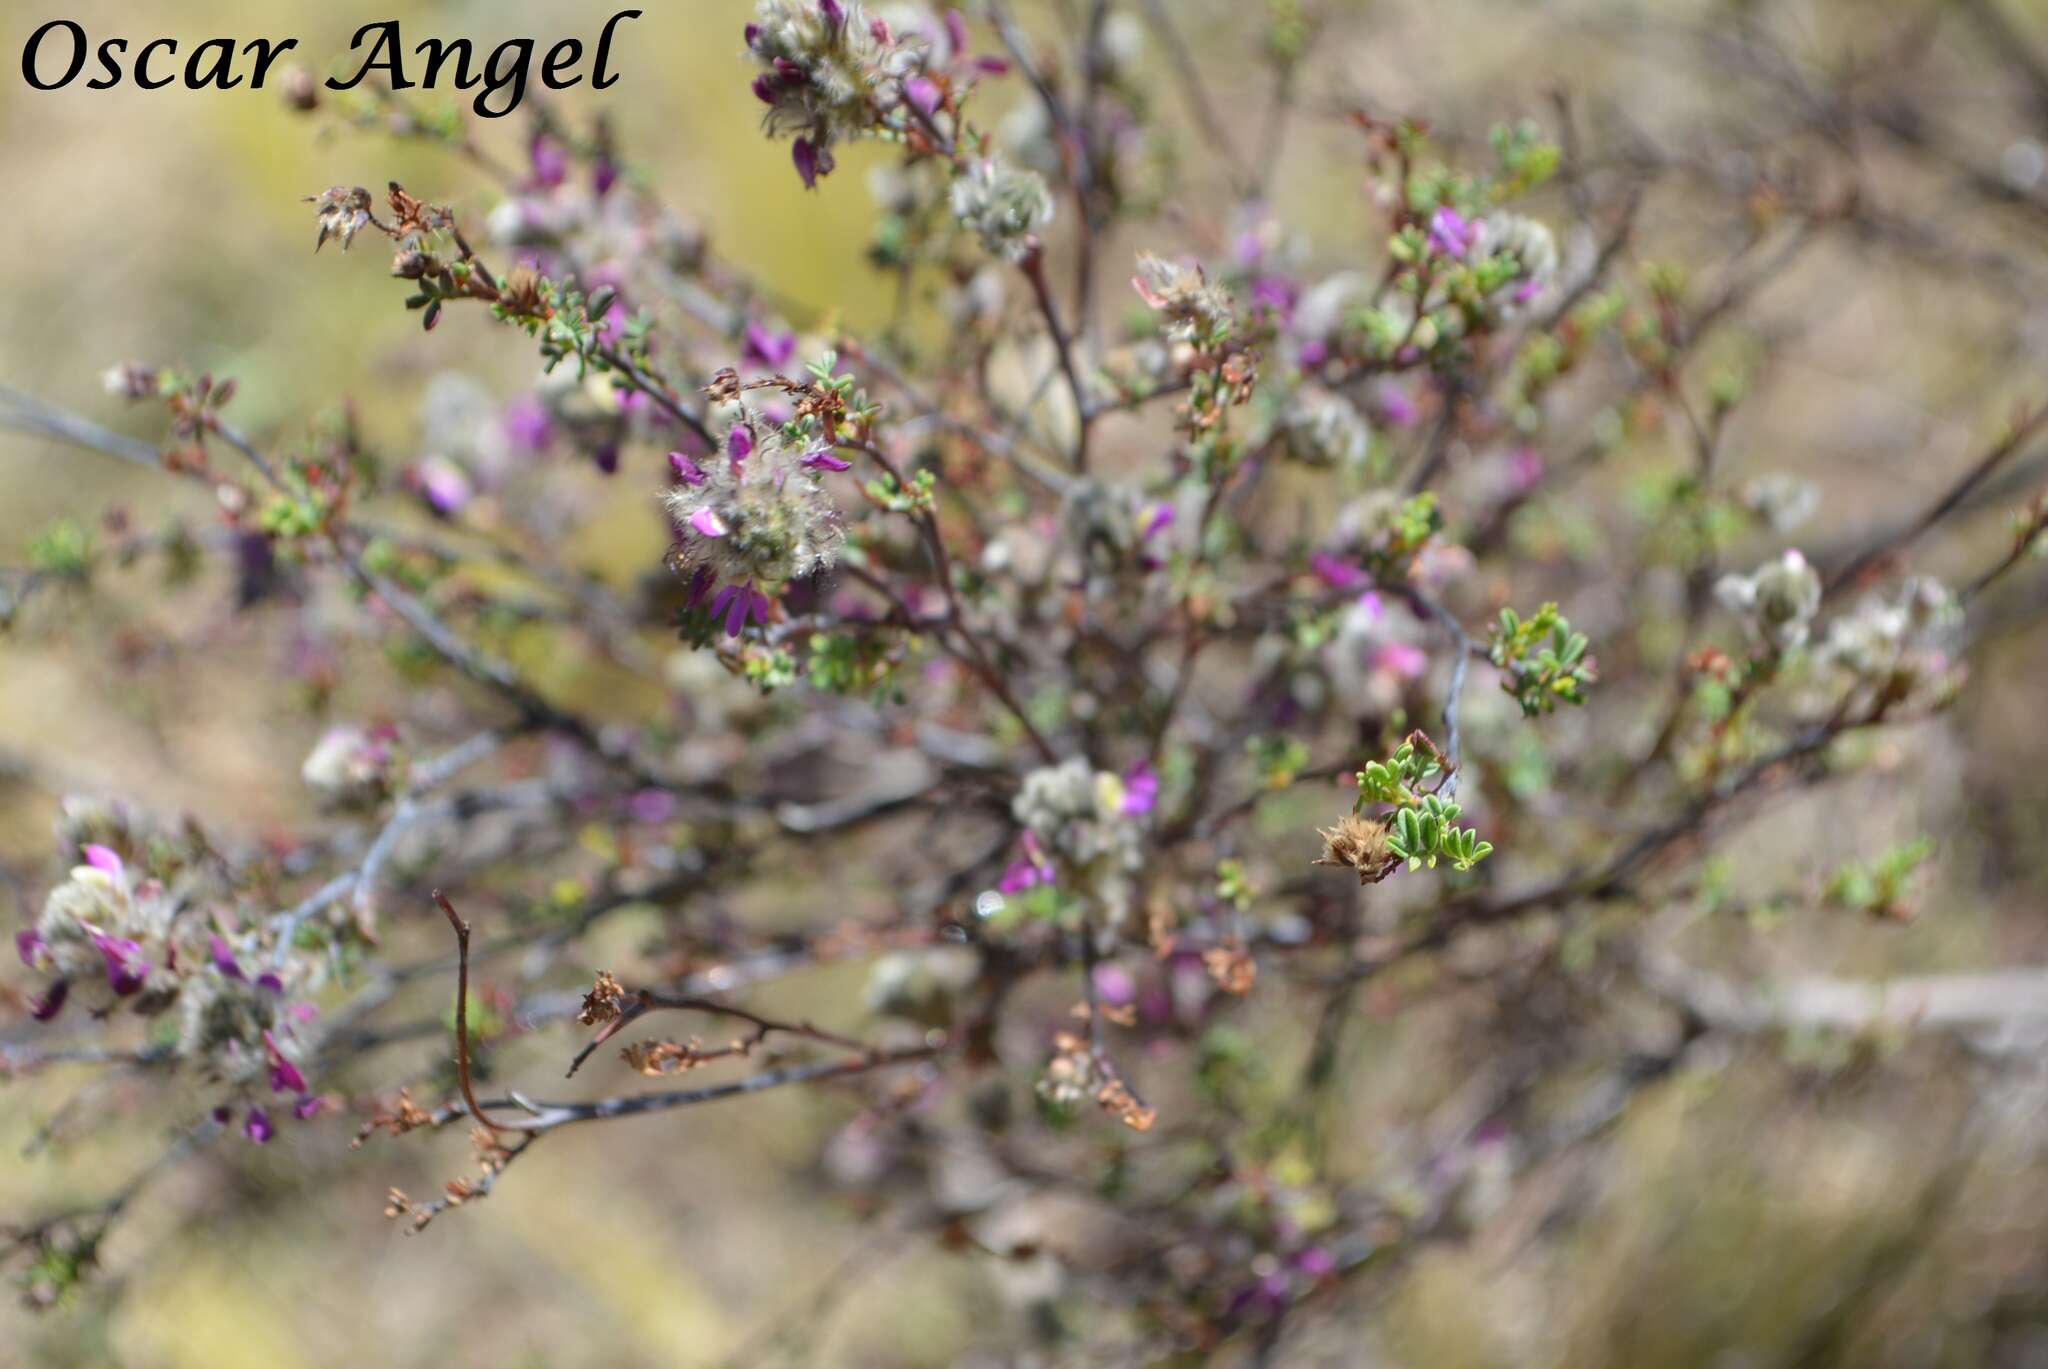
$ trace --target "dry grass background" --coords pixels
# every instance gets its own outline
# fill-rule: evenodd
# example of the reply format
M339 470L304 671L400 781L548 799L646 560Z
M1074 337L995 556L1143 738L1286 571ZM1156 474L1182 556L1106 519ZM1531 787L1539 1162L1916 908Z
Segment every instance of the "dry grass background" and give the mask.
M405 1241L377 1210L388 1184L428 1190L459 1161L457 1141L342 1154L343 1124L182 1172L150 1195L105 1252L124 1299L38 1320L0 1307L0 1361L54 1366L711 1365L796 1308L843 1259L864 1273L808 1356L815 1363L943 1365L1000 1344L1015 1315L985 1264L881 1237L844 1203L782 1176L808 1166L835 1113L816 1099L774 1097L564 1137L524 1164L500 1197ZM1301 1363L1656 1365L1857 1362L1855 1346L1802 1343L1815 1311L1859 1298L1856 1335L1925 1346L1891 1362L1973 1364L1973 1329L2003 1316L2048 1319L2048 1305L1985 1307L1986 1289L2048 1288L2041 1157L2000 1151L1959 1181L1933 1248L1889 1259L1960 1106L1951 1057L1917 1044L1819 1087L1775 1050L1648 1092L1597 1169L1542 1176L1579 1219L1556 1243L1508 1215L1474 1241L1431 1250L1392 1289L1300 1343ZM35 91L0 79L0 379L121 424L96 375L116 359L178 361L240 377L243 423L286 430L335 397L352 397L374 439L396 450L410 439L422 377L457 366L504 390L533 374L522 340L463 322L423 339L376 271L313 260L305 193L391 178L480 212L489 194L452 159L346 132L327 138L268 93ZM1805 262L1763 321L1806 336L1741 415L1729 446L1733 475L1788 466L1821 482L1829 496L1815 541L1854 532L1939 488L2048 362L2048 301L2037 277L1998 293L1838 245ZM274 641L204 610L155 607L141 578L114 579L102 597L0 640L0 753L57 788L112 792L248 833L312 819L293 777L319 723L276 695ZM2041 840L2048 837L2048 743L2038 725L2048 637L2035 628L2001 643L1957 716L1895 750L1845 796L1864 851L1931 829L1944 852L1915 927L1880 928L1815 914L1730 953L1754 968L1869 975L2048 960ZM812 309L860 324L882 317L888 295L861 266L869 210L858 157L816 197L802 194L781 150L760 140L737 53L742 0L647 0L604 102L632 159L725 255ZM1554 85L1673 138L1743 95L1658 38L1611 22L1698 13L1696 5L1357 0L1366 22L1318 57L1311 83L1477 134L1495 119L1546 113ZM410 36L592 33L608 8L517 3L155 5L88 0L64 7L95 36L298 36L301 56L341 52L357 22L399 16ZM163 1117L146 1108L28 1160L12 1158L84 1078L53 1072L0 1093L0 1214L89 1199L160 1151ZM1460 1065L1456 1012L1424 1009L1364 1026L1353 1105L1357 1174L1391 1159L1383 1123L1445 1093ZM30 532L62 514L90 521L110 498L141 510L195 495L60 449L6 436L0 462L0 562L17 563ZM1371 243L1342 134L1302 132L1289 146L1280 201L1332 258ZM1759 890L1819 877L1802 852L1819 810L1773 811L1734 880ZM1980 67L1960 53L1935 65L1938 102L1995 157L2004 139ZM0 856L15 865L41 858L53 811L31 786L0 787ZM1679 257L1720 231L1699 200L1653 201L1644 240ZM831 970L785 986L783 1002L854 1010L858 973ZM1199 0L1183 16L1207 59L1231 52L1234 6ZM631 918L610 925L582 959L625 970L640 939ZM1801 20L1852 45L1858 5L1798 5ZM15 0L0 17L8 64L42 12ZM1243 67L1214 61L1223 108L1253 97ZM1940 746L1927 784L1898 781L1909 744ZM1934 192L1900 172L1892 183L1915 212L1944 218ZM1929 547L1934 568L1981 563L1982 540ZM1587 584L1588 618L1627 612L1620 586ZM1287 1005L1261 1002L1254 1025L1299 1037ZM336 711L372 707L383 684L349 680ZM2038 268L2048 232L1998 231ZM2040 573L2006 612L2038 617ZM2014 10L2048 45L2048 5ZM484 133L513 156L518 119ZM851 908L886 891L846 890Z

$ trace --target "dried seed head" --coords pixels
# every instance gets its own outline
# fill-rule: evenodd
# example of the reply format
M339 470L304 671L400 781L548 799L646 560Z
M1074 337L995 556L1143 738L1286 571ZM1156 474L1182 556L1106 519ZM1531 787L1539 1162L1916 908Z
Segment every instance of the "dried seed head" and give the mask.
M1318 831L1325 841L1325 855L1313 863L1320 865L1343 866L1355 869L1359 875L1361 884L1375 882L1380 876L1391 857L1385 824L1354 814L1346 814L1335 827Z
M610 1022L619 1017L625 992L619 982L607 972L599 972L593 987L585 998L578 1015L579 1024L593 1026Z

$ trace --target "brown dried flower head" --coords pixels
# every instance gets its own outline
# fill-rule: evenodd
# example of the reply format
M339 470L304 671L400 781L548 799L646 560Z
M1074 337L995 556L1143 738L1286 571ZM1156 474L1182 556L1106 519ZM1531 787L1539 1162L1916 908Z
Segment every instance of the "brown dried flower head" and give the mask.
M621 1015L625 991L620 983L607 972L599 972L593 987L585 997L578 1014L577 1022L588 1027L613 1021Z
M1325 841L1325 854L1313 863L1319 865L1348 867L1357 870L1361 884L1376 882L1385 876L1392 860L1385 823L1348 813L1334 828L1318 830Z
M1211 978L1225 993L1235 996L1248 995L1256 982L1257 965L1248 948L1240 942L1233 941L1223 945L1210 948L1203 953L1203 962Z

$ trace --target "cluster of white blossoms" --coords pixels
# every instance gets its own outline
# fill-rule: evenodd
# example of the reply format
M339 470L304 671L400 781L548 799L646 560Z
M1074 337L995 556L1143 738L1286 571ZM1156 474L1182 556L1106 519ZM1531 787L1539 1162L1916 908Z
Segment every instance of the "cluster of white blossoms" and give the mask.
M1749 575L1724 575L1714 589L1719 602L1740 619L1751 641L1781 655L1805 645L1823 594L1818 574L1797 549L1788 549L1781 557L1762 566Z
M1289 398L1278 429L1287 456L1310 467L1362 470L1368 466L1372 448L1372 433L1368 422L1353 403L1341 395L1318 386L1304 386Z
M1084 759L1076 758L1028 773L1012 805L1012 814L1024 829L1025 860L1012 867L1002 890L1011 893L1038 883L1057 883L1071 892L1090 894L1103 908L1110 928L1119 925L1129 912L1135 876L1143 865L1143 818L1154 808L1159 781L1146 766L1124 776L1094 769Z
M783 428L743 416L727 433L726 450L701 463L679 451L669 454L673 483L664 500L679 538L674 554L678 567L693 573L692 599L701 599L716 583L725 586L714 601L714 613L727 617L729 635L737 635L748 619L766 614L764 594L834 563L844 540L842 521L821 481L824 472L846 470L849 465L824 441L805 446Z
M1822 662L1899 699L1927 701L1960 683L1959 668L1947 648L1946 635L1961 621L1962 609L1953 592L1933 577L1917 576L1906 579L1890 598L1872 594L1856 609L1833 620L1819 650Z
M976 233L989 253L1017 262L1029 254L1036 233L1052 220L1056 207L1043 177L1034 171L1012 168L992 158L977 161L955 177L950 189L950 204L954 217L962 227Z

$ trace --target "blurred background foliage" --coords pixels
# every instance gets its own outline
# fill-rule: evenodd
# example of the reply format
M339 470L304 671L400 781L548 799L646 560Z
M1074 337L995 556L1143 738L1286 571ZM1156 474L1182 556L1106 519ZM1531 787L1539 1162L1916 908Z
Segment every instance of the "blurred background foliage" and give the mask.
M119 1229L104 1256L115 1289L41 1320L0 1307L0 1360L128 1366L692 1365L717 1363L994 1364L1025 1269L1007 1270L862 1221L857 1205L781 1176L811 1168L829 1121L809 1099L780 1096L561 1138L489 1204L406 1242L377 1212L385 1186L432 1191L460 1143L345 1151L346 1121L172 1175ZM1934 1041L1764 1043L1645 1092L1608 1147L1540 1175L1527 1220L1491 1207L1476 1175L1468 1240L1441 1244L1290 1347L1299 1363L1448 1365L1915 1364L2048 1363L2048 1171L2032 1149L1955 1161L1948 1144L1962 1109L1953 1047ZM101 370L131 357L237 376L243 426L292 434L322 407L348 402L374 444L400 451L415 433L424 385L455 367L510 395L535 375L524 339L463 318L426 337L368 263L314 263L306 194L392 179L479 218L495 195L459 160L292 112L275 92L37 91L0 79L0 379L119 425L134 421L98 390ZM1843 539L1924 503L2048 368L2048 215L1999 223L1874 153L1870 172L1920 218L1983 230L2026 267L1999 288L1839 239L1804 263L1752 330L1800 329L1803 343L1764 368L1730 442L1731 475L1792 468L1826 492L1815 540ZM293 777L321 719L275 689L277 642L198 601L158 602L138 575L0 642L0 767L255 833L312 819ZM1561 89L1591 125L1675 143L1704 123L1741 125L1752 88L1717 69L1707 49L1735 11L1777 9L1822 60L1852 66L1898 35L1903 0L1767 5L1559 0L1325 0L1339 16L1303 78L1317 99L1422 115L1453 141L1523 116L1554 124ZM1926 769L1905 783L1906 740L1844 801L1865 851L1932 833L1941 852L1907 928L1801 907L1731 952L1755 969L1869 975L2048 961L2048 741L2039 725L2048 636L2032 626L1997 643ZM778 288L798 324L886 322L893 292L863 261L873 215L859 151L814 195L760 136L739 55L745 0L648 0L618 50L619 86L557 98L564 114L609 113L626 157L725 257ZM610 7L534 3L236 4L78 0L63 9L98 38L293 36L316 69L365 19L401 18L408 38L593 35ZM1358 1074L1331 1142L1352 1174L1397 1173L1418 1119L1460 1086L1472 1023L1456 1001L1408 1006L1379 985L1346 1065ZM164 1120L145 1111L43 1148L38 1134L84 1081L53 1071L0 1092L0 1213L87 1201L161 1152ZM202 493L11 435L0 463L0 561L62 517L91 527L110 500L144 514L173 499L203 521ZM1288 141L1275 206L1331 262L1380 259L1351 136L1323 118ZM1963 45L1925 65L1918 98L1992 165L2048 125L2012 126L1983 51ZM1256 109L1255 4L1171 0L1226 114ZM1715 870L1730 902L1826 879L1808 854L1818 808L1759 821ZM1681 190L1646 207L1637 254L1680 262L1723 237L1731 206ZM654 506L632 487L583 559L625 579L660 542ZM0 768L0 859L37 870L54 815L40 785L9 785ZM1920 554L1933 570L1978 565L2004 514L1990 507ZM763 999L798 1013L857 1002L858 972L824 970ZM1662 436L1612 462L1604 493L1622 501L1675 464ZM1260 996L1244 1013L1251 1038L1300 1039L1289 1004ZM628 918L608 926L586 959L624 970L646 930ZM1160 66L1158 99L1198 182L1205 155ZM1586 585L1573 617L1625 618L1625 585ZM335 713L373 713L391 678L341 681ZM2005 0L2004 12L2048 54L2048 3ZM817 1296L834 1300L819 1339L772 1346L762 1331L804 1326ZM473 125L497 157L522 156L523 119ZM44 11L16 1L0 19L8 63ZM2031 624L2043 602L2038 572L1997 610ZM2010 1107L2041 1107L2038 1071L2014 1064ZM1057 34L1073 17L1052 2L1021 8L1035 32ZM1015 80L990 84L985 101L1023 98ZM835 888L851 908L888 891Z

